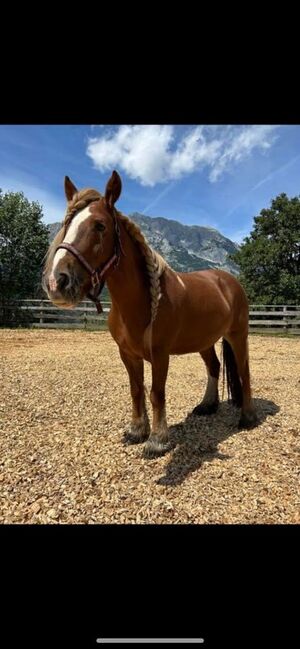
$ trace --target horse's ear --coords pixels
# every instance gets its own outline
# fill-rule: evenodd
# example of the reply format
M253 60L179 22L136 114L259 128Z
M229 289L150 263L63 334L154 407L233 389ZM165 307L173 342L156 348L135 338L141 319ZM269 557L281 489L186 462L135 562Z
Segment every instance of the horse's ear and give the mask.
M64 184L65 194L68 201L71 201L75 193L79 192L68 176L65 176Z
M121 193L122 186L121 179L118 173L114 170L106 186L105 195L105 201L109 207L113 207L115 203L118 199Z

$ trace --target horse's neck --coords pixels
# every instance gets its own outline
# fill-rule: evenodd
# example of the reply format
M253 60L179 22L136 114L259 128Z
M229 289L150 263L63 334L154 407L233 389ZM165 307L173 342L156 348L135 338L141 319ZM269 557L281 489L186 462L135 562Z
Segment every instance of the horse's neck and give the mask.
M146 326L150 319L150 297L149 284L146 272L146 267L144 258L138 246L131 238L122 223L120 225L122 245L124 251L124 255L121 253L119 264L107 279L107 286L110 293L113 305L118 309L124 322L130 326L132 324Z

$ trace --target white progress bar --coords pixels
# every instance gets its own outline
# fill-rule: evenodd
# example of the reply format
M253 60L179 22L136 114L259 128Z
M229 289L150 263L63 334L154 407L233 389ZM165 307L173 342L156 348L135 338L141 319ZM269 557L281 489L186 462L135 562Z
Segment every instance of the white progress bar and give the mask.
M193 644L205 643L203 638L145 638L97 638L96 642L100 644L102 643L106 644L110 644L117 643L117 644L124 643L150 643L154 644L163 643L180 643L184 644L188 643Z

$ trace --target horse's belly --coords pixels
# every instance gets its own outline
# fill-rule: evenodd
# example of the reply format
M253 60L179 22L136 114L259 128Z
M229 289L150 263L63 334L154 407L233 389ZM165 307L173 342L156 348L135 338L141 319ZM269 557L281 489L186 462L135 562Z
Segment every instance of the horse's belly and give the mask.
M184 317L179 330L170 347L170 354L182 354L191 353L207 349L216 343L226 332L230 326L231 318L230 313L224 309L223 313L214 314L214 317L192 317L187 321Z
M201 337L190 340L186 340L182 341L178 340L170 349L170 355L178 355L199 352L209 348L209 347L213 346L222 335L223 334Z

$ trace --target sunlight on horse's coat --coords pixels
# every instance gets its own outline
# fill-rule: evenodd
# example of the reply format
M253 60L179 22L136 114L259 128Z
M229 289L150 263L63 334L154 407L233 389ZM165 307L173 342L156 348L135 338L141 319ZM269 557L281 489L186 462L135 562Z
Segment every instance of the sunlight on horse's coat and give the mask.
M207 384L206 391L203 398L202 405L209 405L213 403L215 403L217 397L218 391L218 379L214 377L211 376L208 370L208 368L206 368L207 372L207 376L208 380Z
M178 281L184 289L185 288L186 288L184 283L183 280L178 276L180 275L176 275Z

